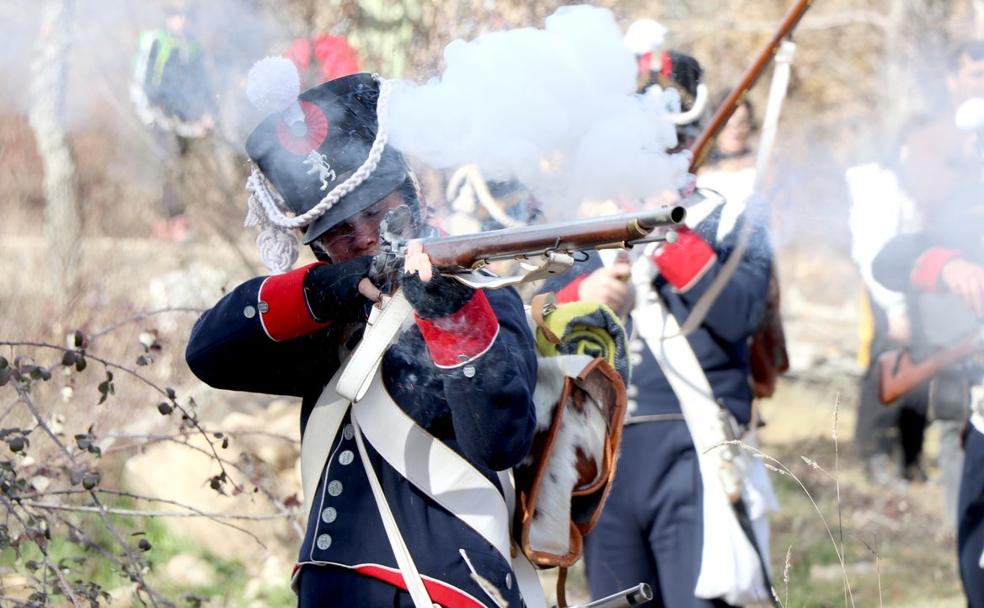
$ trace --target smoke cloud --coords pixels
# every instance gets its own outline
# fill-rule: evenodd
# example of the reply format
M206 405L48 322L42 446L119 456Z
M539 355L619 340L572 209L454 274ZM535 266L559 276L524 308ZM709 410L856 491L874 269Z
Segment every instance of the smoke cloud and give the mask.
M390 142L398 149L437 169L451 168L475 162L488 180L518 179L559 215L583 199L636 198L675 188L685 174L688 160L684 155L669 155L664 151L676 145L676 135L659 95L635 96L636 64L611 11L583 5L563 7L547 18L544 29L525 28L487 34L469 42L457 40L445 47L445 73L425 84L398 83L391 98L389 113Z

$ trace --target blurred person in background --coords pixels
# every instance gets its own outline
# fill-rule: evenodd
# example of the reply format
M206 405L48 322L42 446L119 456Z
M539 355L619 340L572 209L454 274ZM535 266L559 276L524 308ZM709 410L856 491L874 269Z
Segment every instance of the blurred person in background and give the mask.
M196 322L186 352L187 364L200 379L217 388L301 397L301 465L308 522L293 580L301 606L464 606L523 605L524 590L511 561L508 516L498 471L508 470L527 456L536 426L532 398L537 369L533 342L521 300L513 289L474 290L432 271L427 255L411 250L396 279L413 311L413 320L399 329L394 343L381 343L368 359L358 356L368 317L381 291L396 288L377 276L369 279L372 256L379 251L382 230L401 230L404 237L426 233L423 203L414 177L400 153L386 145L376 114L385 90L374 75L358 74L331 81L265 109L272 112L249 137L246 148L253 165L249 222L264 227L259 240L262 259L282 271L294 264L297 244L283 228L304 214L303 238L320 261L288 272L250 279L228 293ZM288 59L271 57L261 62L250 79L251 100L267 100L285 89L284 68L298 78ZM367 393L355 406L340 394L342 368L372 379ZM411 218L401 229L390 225L390 209ZM294 215L269 215L279 199ZM531 570L536 592L543 593ZM429 477L436 466L443 475Z
M184 0L169 0L165 7L164 27L146 31L140 35L130 89L131 99L143 123L150 128L163 155L165 164L161 202L162 218L154 224L154 232L157 237L180 241L187 239L189 228L185 197L180 186L183 175L182 165L195 142L206 137L214 129L217 107L209 83L203 50L190 34L194 12Z
M970 185L976 186L979 175L973 134L956 126L954 119L957 108L969 99L984 97L984 40L971 39L956 43L947 56L944 78L946 98L940 108L913 128L906 140L906 153L902 158L902 176L904 187L917 206L919 213L928 217L959 195L962 190Z
M754 205L766 211L767 200L773 199L776 189L773 185L768 193L757 192L762 188L763 179L757 174L758 154L753 142L759 131L754 106L747 94L742 96L735 111L722 128L715 140L707 161L697 172L697 187L719 193L724 199L739 205ZM750 346L751 379L754 396L758 398L769 398L774 394L779 376L788 370L789 363L780 304L780 290L777 272L774 266L771 271L768 302L762 325L753 337ZM713 105L715 113L732 93L730 89L720 92Z
M957 42L948 55L944 76L947 99L935 114L921 121L908 132L900 149L899 183L912 203L914 220L906 221L909 228L920 227L928 231L943 216L956 228L968 201L981 191L981 163L978 147L980 139L973 128L962 128L957 125L958 110L970 101L984 97L984 41L972 39ZM956 520L959 482L962 468L961 434L969 414L965 406L968 393L966 379L959 370L944 370L929 381L926 396L926 416L940 428L940 447L938 460L942 475L947 515L951 522ZM895 334L909 338L902 341L901 348L919 355L925 333L923 314L913 308L913 297L908 297L905 304L907 314L897 322ZM870 220L864 230L871 232L891 224L884 215ZM899 249L892 247L877 254L884 266ZM914 391L915 399L919 400L919 391Z
M449 178L446 191L450 211L442 220L444 229L450 234L465 234L526 226L539 220L543 215L539 203L526 187L516 180L498 181L485 179L477 165L466 165L456 170Z
M585 540L585 568L592 598L601 598L641 581L653 586L656 606L726 606L769 600L767 512L777 505L762 464L753 465L730 497L718 478L718 470L702 460L710 454L698 454L684 410L711 414L700 423L725 427L738 438L755 426L749 375L748 340L761 324L768 296L771 256L764 230L755 226L751 244L736 271L696 330L685 337L678 330L726 262L747 215L711 192L671 193L688 208L687 227L681 228L676 243L649 246L633 264L615 255L593 253L569 274L548 280L542 290L555 292L558 302L584 300L602 303L628 317L632 371L628 388L629 401L619 463L609 498L594 531ZM681 145L698 135L699 105L702 70L695 58L673 51L639 53L636 46L640 69L640 93L678 98L677 117L686 117L677 131ZM654 84L674 90L669 96L649 88Z
M746 94L741 100L735 112L722 128L715 141L707 161L698 172L698 186L716 191L729 200L746 200L753 194L756 178L755 172L756 156L752 141L757 129L754 106ZM713 105L715 109L722 105L731 91L727 90L720 94Z
M849 221L852 235L852 257L857 265L864 285L860 305L860 346L857 360L865 371L860 383L859 402L854 438L868 479L879 484L897 486L903 482L919 482L927 480L920 461L927 422L927 385L917 387L887 407L880 400L880 370L877 358L884 352L907 347L912 336L906 298L900 293L886 289L872 276L872 262L884 244L897 235L916 231L922 224L914 202L904 189L900 175L906 151L904 143L895 145L887 160L854 166L847 170L846 177L851 198Z
M970 608L984 608L984 199L981 195L984 184L980 179L984 164L979 159L976 189L969 182L934 215L927 218L921 231L896 237L887 243L873 261L874 277L887 287L907 294L911 321L911 345L908 351L915 362L927 361L961 345L969 345L969 354L964 354L930 382L936 385L942 377L944 384L931 388L931 407L952 411L944 419L961 420L964 452L957 509L957 546L961 578ZM983 110L975 121L978 139L984 124Z

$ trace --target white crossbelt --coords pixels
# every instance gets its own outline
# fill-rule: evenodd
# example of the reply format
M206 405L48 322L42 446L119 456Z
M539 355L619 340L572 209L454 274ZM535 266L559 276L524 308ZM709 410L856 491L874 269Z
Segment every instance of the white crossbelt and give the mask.
M507 499L495 485L462 457L419 426L393 400L385 390L379 367L383 354L410 316L412 309L401 292L397 292L370 323L361 342L343 368L325 388L308 420L302 443L301 468L307 513L339 426L350 406L360 454L391 546L416 608L431 608L429 597L366 453L362 437L400 474L488 541L512 566L527 608L545 608L545 600L535 571L521 551L512 559L510 532L513 484L508 471L499 474Z
M735 484L738 492L759 490L743 480L741 475L749 465L754 465L743 451L736 451L723 444L730 439L723 424L721 407L714 398L712 389L686 336L681 333L679 324L658 298L650 299L649 270L641 266L652 263L646 258L640 258L632 271L637 284L640 303L632 313L633 323L659 365L677 398L697 453L703 487L703 542L700 574L695 589L695 596L707 599L722 598L731 604L740 605L769 599L755 549L744 534L729 502L728 493L736 491ZM741 460L728 462L729 457Z
M407 586L408 591L416 608L432 608L433 606L423 581L397 524L368 455L364 443L360 425L353 419L354 434L361 460L389 541L400 571Z
M357 403L365 394L374 378L375 372L381 362L383 354L388 346L398 335L403 325L410 317L413 311L402 290L398 290L384 305L375 318L371 316L361 341L346 364L338 381L336 390L337 394ZM373 308L374 313L379 309Z

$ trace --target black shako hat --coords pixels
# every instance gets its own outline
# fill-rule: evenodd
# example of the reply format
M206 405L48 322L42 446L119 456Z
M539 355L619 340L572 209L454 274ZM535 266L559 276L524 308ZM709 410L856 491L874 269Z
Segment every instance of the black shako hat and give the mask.
M671 110L670 119L677 127L678 133L689 132L691 136L695 136L698 123L708 104L709 94L707 86L702 82L703 70L697 60L692 56L671 50L658 53L648 53L637 57L639 72L637 93L645 93L655 84L664 90L671 89L679 94L679 109Z
M684 109L689 109L689 105L696 99L698 86L702 80L703 71L698 61L694 57L672 50L664 52L663 60L658 80L665 86L673 86L685 93L685 104Z
M380 130L376 107L380 100L381 84L376 76L362 73L335 79L303 92L291 106L264 119L248 138L246 145L247 154L280 196L282 205L296 217L311 211L333 193L334 200L321 215L314 217L306 225L303 242L308 245L333 227L372 205L399 188L409 176L409 170L401 154L386 144L376 164L365 167ZM336 189L361 169L363 179L352 188Z
M702 83L703 70L697 60L692 56L672 50L668 50L658 54L650 54L639 57L640 82L638 92L643 92L655 83L663 88L672 87L681 93L682 109L689 110L698 95L698 86Z

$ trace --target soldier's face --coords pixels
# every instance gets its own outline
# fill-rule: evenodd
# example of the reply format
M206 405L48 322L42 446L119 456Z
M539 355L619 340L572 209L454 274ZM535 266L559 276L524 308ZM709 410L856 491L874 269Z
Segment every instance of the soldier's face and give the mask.
M402 194L398 189L373 205L326 232L319 240L321 245L335 262L341 262L358 257L376 254L379 248L379 228L387 212L392 209L404 204Z
M740 105L722 129L717 139L717 146L720 152L727 154L737 154L745 151L748 146L748 141L751 130L751 124L749 112L745 105Z
M168 15L166 19L166 26L171 33L178 34L183 34L186 28L187 22L187 18L184 14L176 12Z

